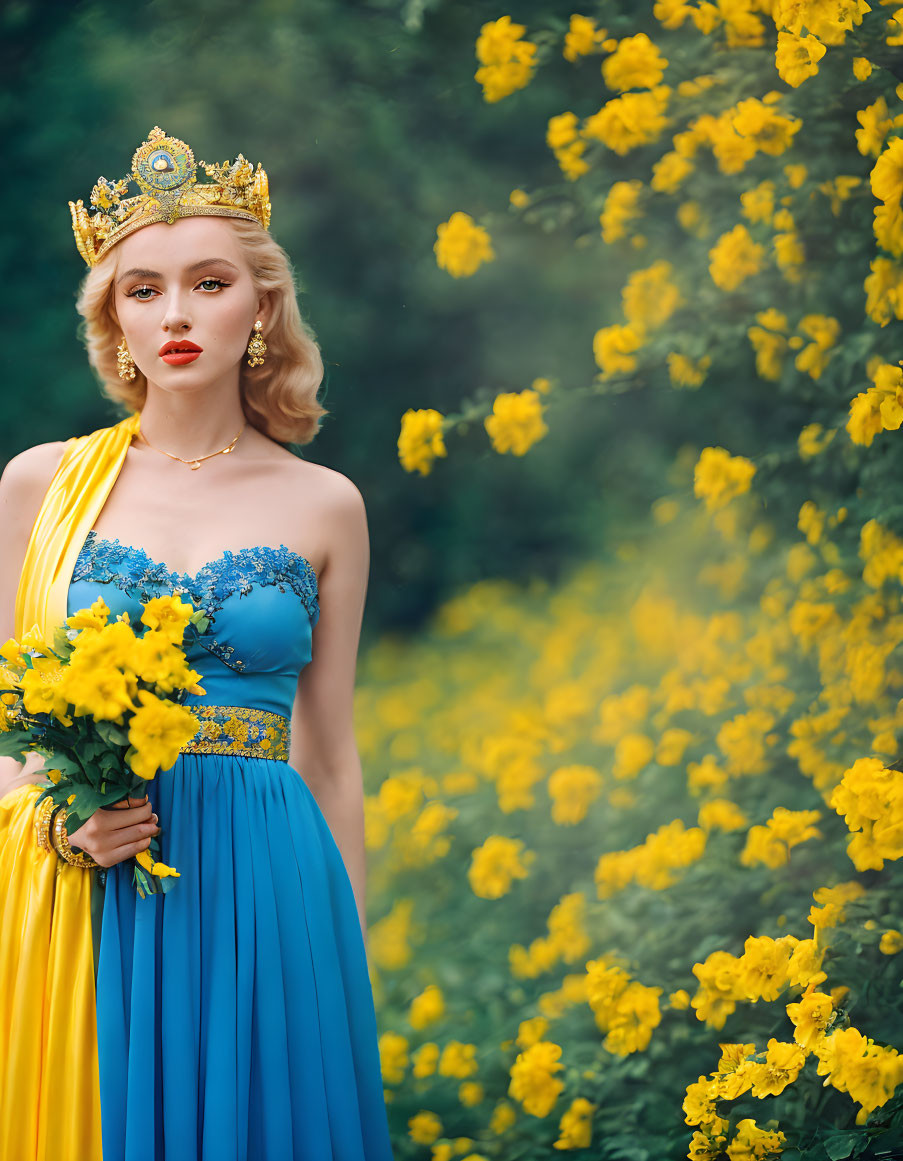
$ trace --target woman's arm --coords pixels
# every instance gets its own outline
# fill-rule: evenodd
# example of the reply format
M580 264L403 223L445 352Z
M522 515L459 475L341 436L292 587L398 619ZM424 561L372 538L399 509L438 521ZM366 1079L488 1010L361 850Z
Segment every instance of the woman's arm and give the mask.
M38 445L25 450L9 461L0 478L0 645L14 635L14 616L16 595L23 563L34 523L52 478L61 461L65 443L57 441ZM30 752L23 764L12 757L0 756L0 797L24 783L44 780L37 772L44 769L42 755Z
M362 933L366 942L366 872L362 768L353 730L353 702L358 648L369 574L369 540L365 505L359 490L346 476L329 470L327 507L322 526L329 529L327 559L318 578L320 615L314 630L312 661L302 670L293 707L290 758L314 795L342 855L355 895Z

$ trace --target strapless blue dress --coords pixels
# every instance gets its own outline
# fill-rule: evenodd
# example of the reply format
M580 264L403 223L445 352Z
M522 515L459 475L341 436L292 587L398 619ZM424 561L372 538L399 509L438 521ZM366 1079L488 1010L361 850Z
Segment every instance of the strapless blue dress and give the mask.
M340 851L309 787L284 756L264 757L230 753L182 752L174 765L146 785L161 826L162 859L182 873L168 893L138 897L128 862L97 872L100 901L95 926L98 1054L104 1161L392 1161L371 982L354 894ZM227 552L192 576L171 571L138 548L98 536L92 529L80 551L68 593L69 615L102 595L114 616L126 609L137 623L142 599L176 591L212 617L207 632L187 650L189 662L201 674L205 695L188 696L188 705L253 708L242 724L261 739L272 714L290 719L298 677L312 655L312 631L319 616L317 577L309 562L283 545Z

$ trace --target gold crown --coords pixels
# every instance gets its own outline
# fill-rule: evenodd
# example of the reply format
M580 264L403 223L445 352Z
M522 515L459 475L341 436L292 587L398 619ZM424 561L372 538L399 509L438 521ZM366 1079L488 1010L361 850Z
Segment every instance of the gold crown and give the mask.
M155 126L133 155L131 172L115 183L100 176L89 197L94 211L90 213L81 199L69 203L77 248L88 265L93 267L116 242L143 226L158 222L172 223L179 217L205 215L233 217L259 221L265 229L269 228L271 214L266 173L258 162L257 169L239 153L234 161L218 164L200 163L212 181L197 184L197 168L192 151L188 145ZM134 180L143 192L133 197L126 197L130 180Z

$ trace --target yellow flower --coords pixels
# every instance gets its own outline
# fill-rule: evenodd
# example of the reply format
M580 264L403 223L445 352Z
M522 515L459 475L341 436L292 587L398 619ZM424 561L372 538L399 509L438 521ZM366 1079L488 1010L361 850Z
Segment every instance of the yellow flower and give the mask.
M588 1148L592 1142L592 1116L598 1106L582 1096L573 1099L569 1107L562 1116L559 1125L559 1137L553 1144L553 1148L570 1150Z
M672 151L664 154L653 166L653 176L650 182L651 188L658 192L669 193L674 193L683 181L695 168L692 161L676 152Z
M753 188L742 193L740 197L743 216L754 224L761 222L766 224L770 223L774 213L775 183L766 179Z
M813 423L804 427L800 432L797 440L800 457L805 460L821 453L835 437L837 429L831 429L825 430L820 423Z
M783 153L792 145L794 136L802 127L802 120L797 117L781 115L767 104L757 98L747 98L739 102L731 117L731 125L739 135L753 142L757 150L773 156Z
M403 1080L406 1067L408 1063L408 1039L402 1035L391 1031L388 1031L380 1035L378 1044L383 1081L388 1084L399 1084Z
M187 707L159 698L149 691L141 689L137 695L141 705L134 713L129 724L129 742L134 751L127 752L126 758L133 771L140 777L150 779L160 770L167 770L174 764L182 747L194 736L198 729L198 720Z
M768 1040L765 1062L751 1065L752 1094L760 1098L771 1095L779 1095L787 1086L795 1081L805 1062L806 1054L798 1044L777 1041L774 1037Z
M650 89L661 83L668 62L646 33L640 33L621 39L616 48L602 63L602 73L606 84L609 88L619 92L635 88Z
M472 1043L465 1043L455 1040L450 1040L443 1050L438 1065L438 1075L457 1078L465 1078L474 1074L478 1071L479 1065L476 1059L476 1045Z
M763 1129L759 1127L753 1119L747 1118L738 1122L735 1136L726 1151L729 1161L750 1161L754 1158L767 1158L780 1153L786 1138L782 1132Z
M533 853L524 850L524 843L520 840L498 835L490 835L480 847L473 849L471 865L468 870L468 879L475 894L482 898L493 899L499 898L508 892L514 879L522 879L527 876L529 863L533 860Z
M577 14L572 14L568 31L565 36L563 55L569 61L573 62L580 56L588 55L594 51L600 42L607 37L607 31L603 28L597 29L593 18Z
M180 873L174 868L162 862L154 861L147 850L143 850L136 853L135 857L137 862L150 874L160 877L180 877Z
M811 990L811 985L797 1003L787 1003L786 1010L794 1026L794 1038L804 1051L808 1053L830 1025L834 1014L834 1002L831 996L821 992Z
M472 1081L463 1081L458 1089L458 1098L462 1105L466 1107L471 1107L480 1103L484 1099L485 1093L484 1087L481 1083ZM471 1157L476 1157L476 1154L471 1154Z
M564 1067L560 1060L562 1050L559 1045L546 1041L539 1041L518 1054L511 1068L508 1094L520 1102L527 1113L540 1118L548 1116L564 1087L564 1082L553 1075Z
M700 359L689 359L687 355L682 355L672 351L667 356L667 371L674 387L699 387L706 379L706 373L711 364L711 355L702 355Z
M733 456L722 447L708 447L703 449L694 470L694 495L705 499L707 510L712 511L722 508L735 497L749 491L756 469L751 460L742 456Z
M599 797L603 784L601 775L592 767L585 765L569 765L556 769L548 778L548 789L552 804L552 818L557 825L573 825L583 820L586 816L589 805Z
M738 829L746 825L747 818L743 811L734 803L727 799L717 798L706 803L699 809L698 820L699 826L707 832L716 829L728 832Z
M113 664L94 664L90 654L83 653L79 655L73 654L62 678L61 690L67 701L73 705L75 714L79 716L90 716L96 719L121 722L126 711L134 709L134 698L137 686L134 676Z
M416 1029L421 1029L441 1018L445 1010L443 995L441 989L435 985L429 985L419 995L415 996L410 1005L408 1020L412 1027Z
M175 643L180 644L194 608L190 602L183 602L180 596L175 592L170 595L155 597L147 601L142 612L141 621L152 630L156 630Z
M605 103L600 110L585 120L582 130L584 136L599 139L611 150L623 156L634 148L657 141L669 123L666 113L670 91L669 86L659 85L648 91L626 93Z
M488 231L476 223L471 216L461 211L455 211L446 223L440 223L437 229L437 239L433 246L439 267L445 269L455 278L470 276L485 262L493 260L495 256Z
M621 181L613 183L609 190L599 219L602 227L602 236L604 241L610 244L626 236L627 232L626 227L629 222L642 216L642 212L638 205L643 183L636 179Z
M578 134L578 119L576 114L570 111L549 118L546 133L546 143L550 149L556 150L568 145L576 139Z
M864 155L878 156L889 131L895 124L895 119L888 116L888 107L885 99L882 95L872 104L856 113L860 128L854 132L859 152Z
M421 1110L408 1119L407 1123L411 1140L416 1144L428 1145L436 1141L442 1130L442 1122L436 1114L427 1110Z
M536 390L526 389L520 392L508 392L497 395L493 401L493 412L483 420L485 428L491 440L494 450L500 453L511 452L516 455L523 455L549 431L542 417L545 406Z
M870 176L870 182L873 195L882 202L897 204L903 195L903 138L895 137L890 141L873 166Z
M778 32L775 60L776 67L781 79L793 87L797 87L810 77L818 73L818 61L825 55L826 47L814 36L809 35L801 36L783 30Z
M765 250L761 244L754 242L745 225L737 224L732 230L722 235L709 253L709 268L711 277L717 286L726 291L732 291L748 278L761 270L764 262Z
M882 934L879 944L879 950L886 955L896 955L903 950L903 933L895 929L889 929Z
M495 21L484 23L476 43L476 54L481 66L473 76L482 85L484 100L488 103L495 103L528 84L532 77L536 62L537 45L521 38L526 30L524 25L512 23L508 14Z
M182 629L169 627L177 623L173 622L162 622L164 629L148 629L142 637L135 640L128 662L129 666L140 680L156 686L159 693L171 693L175 688L186 689L200 679L200 674L188 667L180 645ZM158 619L152 614L153 620Z
M440 1047L434 1042L425 1042L414 1053L412 1059L413 1064L412 1075L416 1078L421 1078L431 1076L435 1074L440 1054ZM403 1070L397 1077L396 1083L400 1082L403 1077ZM405 1039L399 1036L399 1040Z
M445 417L436 409L408 409L402 416L401 429L397 444L399 461L405 470L411 472L417 470L423 475L428 474L436 457L448 455L443 441L442 424Z
M107 622L110 611L102 597L98 597L89 608L84 608L67 618L66 623L72 629L81 630L87 628L101 629Z
M593 353L597 364L602 370L604 379L618 373L628 373L636 369L637 361L633 353L641 347L643 339L642 334L632 327L615 324L597 330L593 338Z
M32 667L26 670L19 684L21 689L24 708L27 714L51 714L62 721L72 724L66 714L71 700L65 683L66 667L55 657L39 657L32 659Z
M650 267L632 272L622 292L622 302L624 314L631 329L639 334L662 326L685 301L679 289L671 280L673 266L665 260L659 260Z
M653 11L655 17L665 28L672 29L681 27L691 12L691 5L684 0L655 0Z

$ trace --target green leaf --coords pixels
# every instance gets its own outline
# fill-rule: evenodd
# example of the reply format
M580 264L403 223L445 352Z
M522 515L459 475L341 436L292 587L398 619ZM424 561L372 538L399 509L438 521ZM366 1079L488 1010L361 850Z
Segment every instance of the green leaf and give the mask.
M128 732L122 725L109 721L101 720L96 722L96 729L101 738L109 745L119 747L128 745Z
M866 1133L854 1132L840 1134L825 1141L825 1152L832 1161L841 1161L852 1156L857 1156L867 1144L867 1138Z

